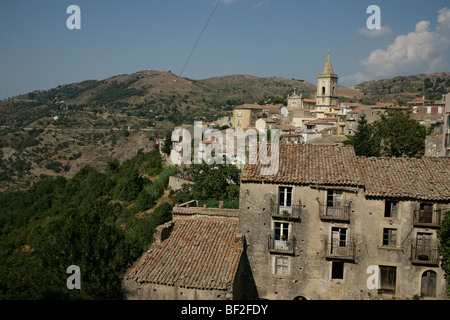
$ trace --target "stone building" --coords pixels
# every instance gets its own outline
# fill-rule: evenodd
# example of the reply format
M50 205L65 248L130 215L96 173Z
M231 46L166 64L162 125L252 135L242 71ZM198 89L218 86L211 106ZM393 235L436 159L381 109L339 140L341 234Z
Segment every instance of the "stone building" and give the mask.
M316 108L316 110L325 108L331 106L337 106L338 104L337 90L338 82L338 76L334 72L331 60L329 50L322 72L318 75L317 80Z
M198 208L194 202L173 208L173 220L157 228L155 235L155 241L151 246L148 251L143 254L125 274L122 285L125 299L154 300L220 300L241 299L245 298L243 289L244 259L244 237L238 230L238 210L211 208Z
M446 298L444 273L439 264L437 229L444 213L450 209L450 158L427 158L417 159L395 158L357 158L352 147L344 146L300 145L279 145L279 171L273 176L260 174L261 162L246 165L241 178L239 228L246 237L248 264L260 298L267 299L406 299L421 294L428 298Z

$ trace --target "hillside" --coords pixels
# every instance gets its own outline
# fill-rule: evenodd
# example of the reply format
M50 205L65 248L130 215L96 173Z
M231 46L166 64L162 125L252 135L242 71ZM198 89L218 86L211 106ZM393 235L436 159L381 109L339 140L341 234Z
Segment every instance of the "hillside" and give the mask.
M89 166L85 166L71 178L42 179L26 191L0 195L0 300L11 299L17 300L62 299L120 299L122 295L121 290L121 280L126 269L149 247L153 240L153 235L157 226L171 220L173 205L168 197L163 197L170 177L178 172L177 167L165 167L158 151L147 153L137 152L133 157L121 164L113 160L109 161L104 171L99 171ZM81 270L83 284L79 290L67 290L66 281L67 277L66 270L69 265L77 265Z
M132 74L115 76L101 81L91 80L60 86L47 90L37 91L0 101L0 182L0 191L26 188L40 177L61 175L67 178L72 176L86 163L102 170L108 159L113 158L123 161L134 155L139 148L149 152L155 145L156 139L163 137L166 131L183 123L191 123L195 120L211 121L225 115L229 115L234 106L244 103L267 103L275 97L286 97L295 87L306 96L313 96L316 87L309 83L297 80L272 77L263 78L241 75L195 80L179 77L169 72L147 70Z
M264 78L245 75L234 75L195 80L179 77L169 72L146 70L135 73L115 76L104 80L91 80L60 86L47 90L37 91L0 101L0 192L17 189L25 189L41 177L60 175L70 178L86 163L98 169L104 169L105 163L112 158L121 161L131 158L140 148L146 152L153 149L158 138L164 137L165 133L176 125L192 123L196 120L212 121L222 116L230 115L233 107L245 103L267 104L277 97L286 98L295 88L306 98L314 98L317 86L301 80L273 77ZM428 95L439 95L441 91L449 89L450 72L431 75L421 75L366 82L351 88L337 87L341 101L372 103L379 101L408 101L412 98L421 95L420 88L424 87Z
M397 102L399 101L407 103L417 97L422 97L424 94L426 99L433 100L442 100L442 94L445 94L450 91L450 72L438 72L440 73L428 74L422 74L407 76L399 76L391 79L387 79L363 82L352 87L352 89L359 90L363 95L363 99L370 103L371 102L381 101L388 102Z

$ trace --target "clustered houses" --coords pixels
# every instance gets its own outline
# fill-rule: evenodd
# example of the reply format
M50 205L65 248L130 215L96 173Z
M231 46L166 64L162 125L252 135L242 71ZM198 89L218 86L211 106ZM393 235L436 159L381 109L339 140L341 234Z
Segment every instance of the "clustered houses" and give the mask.
M378 112L384 112L391 104L376 106L366 106L351 103L339 104L337 95L338 85L338 76L334 72L329 51L324 66L317 78L317 91L315 99L302 98L302 94L298 95L294 87L294 94L287 96L287 106L278 105L274 106L245 104L233 109L232 125L234 129L245 129L249 128L264 129L278 129L285 138L280 143L297 144L303 143L328 144L342 143L346 139L346 135L351 135L355 129L355 125L358 118L362 113L369 114L375 113L378 118ZM371 121L375 121L375 117L370 117ZM284 129L289 126L289 130Z
M405 106L398 106L391 103L381 103L377 105L365 105L358 103L339 103L337 94L338 86L338 75L334 72L329 51L324 66L317 78L317 90L315 99L302 98L302 94L298 95L294 87L294 94L287 96L287 106L278 105L274 106L270 105L245 104L234 108L231 123L234 129L245 129L249 128L264 129L281 129L287 125L294 127L290 131L284 133L292 135L281 143L293 143L332 144L341 143L345 140L347 135L352 135L356 128L358 119L364 114L369 123L380 119L380 115L390 109L397 108L404 110L411 110L411 117L420 123L434 128L435 135L430 138L430 145L436 144L435 149L427 151L426 155L433 156L445 155L446 150L443 150L448 144L444 136L446 134L445 117L450 110L445 107L445 95L441 101L433 101L422 98L416 98ZM296 140L291 136L296 134Z
M245 165L241 182L239 226L246 239L248 260L259 298L272 299L336 299L411 298L416 295L430 297L445 298L445 278L439 262L438 240L436 232L445 211L450 210L450 158L427 158L417 159L395 158L357 158L352 147L308 145L280 145L280 170L274 175L260 176L261 164Z
M281 129L284 139L279 146L279 168L271 175L262 175L261 170L269 161L251 153L249 163L238 154L235 163L245 164L241 178L239 210L216 208L199 208L194 201L173 207L173 221L159 227L155 235L155 242L127 272L123 280L124 296L128 299L378 299L424 297L446 299L446 282L440 261L437 232L445 213L450 210L450 158L439 157L450 155L450 92L443 101L447 104L418 100L411 102L413 116L417 121L432 122L436 130L440 128L437 124L443 122L442 130L427 138L426 154L435 156L417 159L401 158L361 158L356 156L353 147L341 145L346 135L353 134L359 117L364 114L371 123L392 105L366 106L350 103L337 105L337 79L328 53L324 68L318 76L316 100L304 99L295 93L288 98L288 106L264 106L247 104L234 108L233 116L220 122L203 125L202 130L230 124L236 129ZM217 143L213 140L204 140L200 146ZM184 126L192 137L194 126ZM180 144L192 141L174 141Z
M412 118L426 126L431 126L433 129L433 134L426 138L425 156L450 156L450 109L450 93L447 93L443 98L441 102L437 102L423 99L424 98L417 98L410 103L412 106Z

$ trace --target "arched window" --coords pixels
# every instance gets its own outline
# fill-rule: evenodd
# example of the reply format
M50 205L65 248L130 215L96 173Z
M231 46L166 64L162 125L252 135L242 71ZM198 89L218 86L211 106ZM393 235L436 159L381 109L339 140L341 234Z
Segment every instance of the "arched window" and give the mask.
M325 95L325 88L323 85L322 90L322 95Z
M436 288L437 276L436 272L431 270L427 270L422 274L421 281L421 294L427 297L436 297Z

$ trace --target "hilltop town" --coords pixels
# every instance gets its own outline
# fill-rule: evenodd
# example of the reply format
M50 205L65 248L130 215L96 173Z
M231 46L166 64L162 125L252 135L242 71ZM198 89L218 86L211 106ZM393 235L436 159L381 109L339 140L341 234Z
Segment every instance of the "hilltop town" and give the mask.
M268 105L244 104L235 107L231 116L200 125L184 125L175 129L186 130L188 138L171 140L173 150L190 144L196 129L202 133L217 129L225 134L228 127L237 130L280 130L280 144L268 143L268 154L262 156L249 142L245 144L247 157L240 157L233 148L230 154L223 154L242 170L238 209L202 206L197 199L174 205L172 221L158 227L153 245L136 261L122 279L125 299L211 299L215 300L244 299L296 300L313 299L447 299L445 272L440 266L442 254L439 250L439 231L450 206L450 145L449 141L450 93L435 102L419 97L403 105L392 103L365 105L358 103L338 102L338 80L329 53L317 78L316 99L305 98L294 89L286 98L286 103ZM390 110L410 111L409 118L430 129L420 157L366 157L356 155L353 145L343 145L357 130L361 117L372 123L389 114ZM222 140L211 138L196 142L200 153L206 152L208 146L218 145L216 150L222 150ZM278 152L279 164L273 174L261 173L269 166L268 155ZM169 143L169 139L159 139L160 152L164 155L164 144ZM172 158L168 152L165 159L170 162Z
M340 87L329 51L322 66L318 66L317 85L294 79L229 76L196 81L178 77L169 72L144 71L100 81L88 81L11 98L0 103L5 116L1 121L0 179L3 183L0 195L1 250L1 297L7 299L63 299L240 300L267 299L271 300L340 299L363 300L408 299L448 299L446 248L442 240L447 238L450 200L450 94L442 94L450 85L447 73L393 79L374 83L372 92L364 83L349 89ZM73 264L81 269L81 289L70 288L65 271ZM402 92L400 83L408 83L410 92ZM23 284L31 276L33 286ZM427 90L418 91L421 82Z
M431 100L424 97L417 97L405 103L393 102L382 102L372 105L350 102L339 102L338 91L338 76L334 71L329 51L322 70L318 75L315 99L302 97L302 93L298 94L297 88L293 88L291 93L276 103L262 105L246 103L234 107L231 114L210 122L204 122L200 124L202 132L208 129L220 129L224 134L227 127L236 130L254 129L259 130L278 130L281 138L280 143L285 144L342 145L350 136L354 135L358 125L358 120L364 117L369 124L379 120L391 110L400 110L408 113L409 117L425 127L429 128L429 133L426 138L425 146L421 155L435 157L450 156L448 112L450 111L446 102L446 95L442 94L439 100ZM195 123L185 123L180 126L175 126L174 130L180 129L187 130L193 139ZM201 148L215 141L206 139L201 142ZM164 147L165 139L161 138L158 142L160 150ZM183 139L175 142L174 147Z

